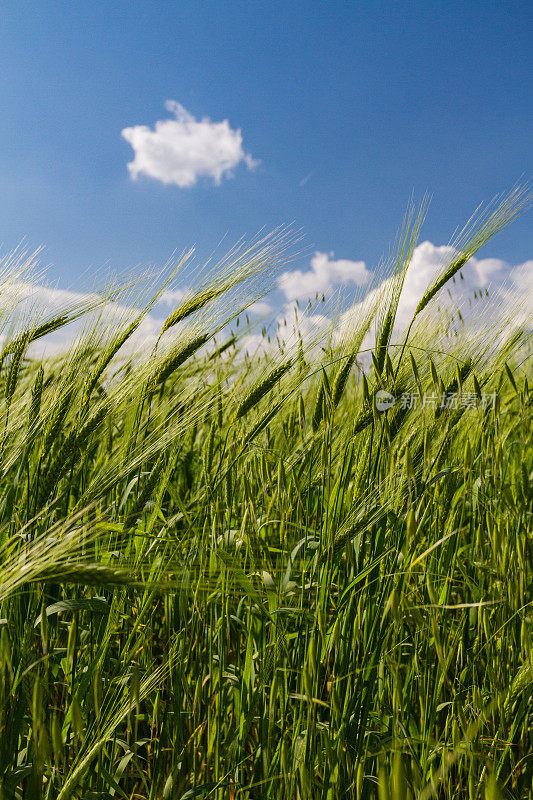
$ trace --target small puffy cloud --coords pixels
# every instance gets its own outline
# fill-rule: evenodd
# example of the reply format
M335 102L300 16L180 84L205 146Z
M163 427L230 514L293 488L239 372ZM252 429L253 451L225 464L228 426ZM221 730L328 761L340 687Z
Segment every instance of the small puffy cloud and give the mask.
M258 316L265 316L273 313L273 309L271 305L264 301L259 300L253 303L249 306L248 311L252 314Z
M524 263L514 268L510 276L514 284L522 295L529 298L533 307L533 260L529 260Z
M169 305L170 306L178 304L182 301L187 294L187 289L175 289L173 290L164 290L161 294L159 298L159 304Z
M313 296L317 293L328 293L335 285L343 285L352 284L360 287L368 284L372 276L364 261L354 261L346 259L335 260L333 252L327 253L316 251L310 262L311 269L307 271L296 270L283 273L278 280L279 287L289 301Z
M244 151L241 129L231 129L228 120L213 122L207 117L198 120L176 101L170 100L166 102L166 109L174 114L174 118L157 121L153 129L142 124L122 129L122 137L131 144L135 154L134 160L127 165L133 179L143 174L169 185L176 185L182 188L192 187L202 177L210 177L218 186L224 177L232 177L233 171L242 161L251 170L259 163Z

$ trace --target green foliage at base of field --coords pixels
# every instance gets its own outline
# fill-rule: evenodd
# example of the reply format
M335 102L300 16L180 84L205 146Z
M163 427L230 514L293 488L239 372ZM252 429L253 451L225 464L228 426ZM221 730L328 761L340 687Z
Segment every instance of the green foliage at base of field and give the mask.
M122 348L139 324L132 319L106 329L102 317L62 357L41 361L26 354L37 327L25 321L4 343L0 381L0 795L6 799L124 798L313 799L533 798L533 653L532 570L533 460L530 329L447 324L434 308L445 280L452 279L486 236L471 239L429 288L408 332L393 339L394 319L419 220L409 224L385 287L363 304L352 329L320 347L297 337L248 357L244 326L224 327L212 305L242 281L264 274L265 250L233 281L226 276L187 298L162 327L168 331L150 354L125 355ZM380 389L398 398L390 410L379 412L374 401ZM360 348L374 330L371 355ZM508 218L517 206L502 208Z

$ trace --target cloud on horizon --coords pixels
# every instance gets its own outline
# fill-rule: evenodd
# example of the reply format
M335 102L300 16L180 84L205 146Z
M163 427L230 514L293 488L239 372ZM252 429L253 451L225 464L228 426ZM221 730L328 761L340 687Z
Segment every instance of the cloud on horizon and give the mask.
M387 279L379 281L362 261L335 260L332 254L316 252L311 260L311 269L307 271L297 270L283 273L281 285L285 300L277 304L271 296L252 304L248 310L253 317L269 317L277 323L280 339L294 339L295 318L302 336L309 341L328 335L333 321L327 302L318 312L316 306L306 315L297 310L296 299L316 293L355 285L357 298L335 321L335 337L340 341L361 318L362 303L371 303L374 296L386 291ZM533 259L513 268L504 260L491 258L479 259L472 257L462 269L463 279L459 277L442 289L433 302L435 306L451 309L457 308L476 325L493 323L511 330L521 325L533 326ZM5 286L4 303L18 308L18 316L23 318L27 315L40 322L77 305L92 305L98 295L48 287L19 280ZM416 247L406 277L396 316L395 336L405 330L423 293L440 272L442 266L453 254L453 248L424 241ZM186 294L186 289L177 288L163 292L151 314L147 314L125 349L143 349L154 345L170 307L177 305ZM34 356L57 356L83 332L86 317L33 344L31 350ZM100 317L106 337L132 317L133 307L117 302L107 302L95 312ZM250 352L261 348L262 336L251 333L243 340ZM364 346L372 346L370 333ZM476 303L474 291L480 299Z
M102 296L95 292L80 292L24 281L16 281L3 285L3 307L6 311L3 321L3 331L0 335L0 346L5 340L7 331L11 337L19 332L21 323L27 328L35 327L61 315L66 315L76 309L86 309L86 313L57 330L33 342L28 351L33 358L60 356L69 346L89 335L97 347L106 337L110 338L124 326L132 322L135 316L135 308L120 302L103 300ZM162 317L146 314L124 349L131 351L153 346L157 340L165 315L164 311ZM159 302L164 306L166 297Z
M132 179L145 175L160 181L164 184L187 188L194 186L202 178L211 178L215 185L220 185L223 178L233 178L233 171L242 161L251 171L260 163L244 151L241 129L231 129L228 120L213 122L207 117L198 120L176 101L168 100L165 105L166 109L174 114L174 118L157 121L153 129L145 125L137 125L123 129L121 135L133 148L136 157L127 165Z

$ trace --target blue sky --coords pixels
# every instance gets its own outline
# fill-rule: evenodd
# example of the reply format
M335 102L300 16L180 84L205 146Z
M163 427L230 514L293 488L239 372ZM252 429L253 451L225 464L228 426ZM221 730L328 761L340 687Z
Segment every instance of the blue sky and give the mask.
M104 263L121 272L138 265L163 263L173 250L196 245L203 256L226 234L228 245L243 235L291 221L304 230L310 254L296 265L305 271L315 250L375 267L397 231L412 191L418 199L427 191L434 195L422 238L444 245L479 203L531 176L531 3L513 2L234 2L28 2L3 4L1 29L0 240L8 250L25 236L30 246L45 245L44 261L52 265L49 276L73 288ZM224 139L236 161L231 178L223 171L219 184L209 173L216 163L202 161L204 172L180 162L193 185L166 184L142 170L135 180L127 167L136 154L121 131L177 118L164 104L171 99L187 110L181 126L204 138L204 150ZM517 265L532 257L530 213L489 243L482 253ZM213 124L227 122L226 128L194 127L207 117ZM156 157L159 174L169 167L163 154ZM195 155L196 140L189 140L190 149L177 160ZM142 150L139 163L148 164Z

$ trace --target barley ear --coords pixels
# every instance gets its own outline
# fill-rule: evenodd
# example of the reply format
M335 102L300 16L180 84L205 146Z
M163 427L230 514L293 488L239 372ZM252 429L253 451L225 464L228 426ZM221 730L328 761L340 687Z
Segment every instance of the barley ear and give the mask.
M322 366L322 379L317 397L312 420L312 427L313 431L317 430L324 416L326 400L326 392L328 399L331 395L331 393L327 374Z
M17 344L14 350L6 383L5 392L6 401L9 405L14 394L19 373L21 361L28 345L29 340L27 335L23 335L17 340Z
M181 366L199 349L208 341L209 334L202 334L191 341L179 350L174 350L157 369L150 378L147 385L147 391L153 391L156 387L162 383L177 369Z
M161 333L162 334L205 306L206 304L220 295L226 290L227 286L220 286L210 287L185 301L173 312L169 315L162 326Z
M42 365L41 365L38 370L32 390L32 395L30 408L29 421L31 427L34 424L40 413L42 394L43 387L44 371Z
M235 417L237 419L241 418L257 404L278 382L291 368L293 363L292 359L290 359L273 370L272 370L266 378L254 387L238 406Z

